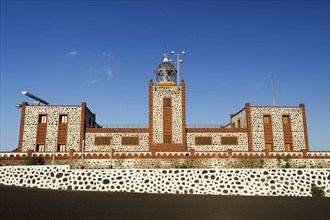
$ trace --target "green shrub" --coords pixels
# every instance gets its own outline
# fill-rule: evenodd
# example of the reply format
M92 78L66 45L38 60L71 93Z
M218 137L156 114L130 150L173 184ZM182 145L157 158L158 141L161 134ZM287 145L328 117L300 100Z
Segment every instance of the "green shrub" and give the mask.
M286 168L292 168L291 162L291 158L289 156L285 158L284 159L285 165L281 167Z
M44 165L44 159L41 157L40 156L38 157L35 155L31 156L33 157L27 157L26 162L27 165Z
M325 190L324 192L325 187L321 187L315 186L317 185L313 183L311 186L311 193L313 197L325 197Z

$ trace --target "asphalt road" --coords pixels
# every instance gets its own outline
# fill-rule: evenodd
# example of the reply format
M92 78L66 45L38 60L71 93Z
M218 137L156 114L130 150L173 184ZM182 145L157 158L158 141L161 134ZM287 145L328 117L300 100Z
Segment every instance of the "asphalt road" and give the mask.
M179 195L136 194L128 193L90 192L47 190L32 188L24 188L0 185L0 220L14 219L94 219L178 219L196 219L200 220L209 219L306 219L330 219L330 198L280 197L257 197L243 196Z

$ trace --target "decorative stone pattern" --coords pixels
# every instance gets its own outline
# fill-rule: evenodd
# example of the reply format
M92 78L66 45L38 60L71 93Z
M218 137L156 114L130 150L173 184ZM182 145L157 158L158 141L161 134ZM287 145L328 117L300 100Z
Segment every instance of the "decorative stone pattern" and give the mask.
M234 151L247 151L248 149L248 138L246 133L187 133L187 145L188 149L194 149L197 151L225 151L229 149L231 149ZM195 137L212 137L212 145L195 145ZM238 137L238 145L221 145L221 137Z
M247 128L246 112L246 110L244 109L242 110L234 116L233 116L231 120L232 120L232 123L236 123L235 124L236 129L238 125L238 120L240 120L240 127L243 128Z
M0 167L0 183L6 185L11 185L52 189L88 191L100 191L123 192L141 193L200 194L223 195L247 195L270 196L311 196L311 184L313 183L320 187L325 187L326 197L330 197L330 190L329 181L330 169L151 169L138 169L120 170L116 169L96 170L73 170L66 166L12 166L10 167Z
M95 137L112 137L112 149L113 149L117 151L148 151L149 149L149 134L147 133L86 133L85 140L85 151L110 151L111 146L95 146ZM139 138L139 145L137 146L125 146L121 144L121 138L124 137L135 137L138 136Z
M57 145L58 128L59 118L59 114L67 114L68 116L67 144L66 149L68 150L73 149L77 151L79 150L80 133L81 119L81 113L82 109L81 106L26 106L24 128L23 140L22 145L22 151L35 150L36 145L36 141L38 121L38 116L41 114L47 114L47 121L45 151L53 152Z
M283 134L282 117L284 115L290 115L292 132L293 146L293 151L299 151L305 148L303 120L301 109L298 107L251 107L252 139L253 147L253 151L262 151L265 149L264 136L263 119L263 115L271 115L272 125L274 144L274 151L285 151Z
M172 143L178 144L183 143L182 130L182 90L181 86L153 86L153 139L154 143L159 144L163 143L163 98L172 98Z

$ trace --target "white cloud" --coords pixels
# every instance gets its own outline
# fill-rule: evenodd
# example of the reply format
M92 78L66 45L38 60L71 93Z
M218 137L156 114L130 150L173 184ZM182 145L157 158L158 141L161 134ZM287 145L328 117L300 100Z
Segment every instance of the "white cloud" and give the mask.
M90 80L86 82L89 84L95 84L99 81L97 80Z
M91 69L92 72L99 74L103 74L105 72L95 69Z
M76 51L71 51L67 53L67 54L71 56L75 56L79 53Z
M107 52L103 52L102 55L104 57L108 59L112 59L113 57L112 53Z
M104 76L109 80L111 80L113 77L113 73L112 68L108 66L104 71L93 68L89 70L92 71L94 73L93 76L94 79L88 81L87 83L90 84L95 84L99 82L101 78L105 77Z
M107 67L106 72L105 70L105 74L106 74L108 79L112 79L113 77L113 72L111 68L112 67Z

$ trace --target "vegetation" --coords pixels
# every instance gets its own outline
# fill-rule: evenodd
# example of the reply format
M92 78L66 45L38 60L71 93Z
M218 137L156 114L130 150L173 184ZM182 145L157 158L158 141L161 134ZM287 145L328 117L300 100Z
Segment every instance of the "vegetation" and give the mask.
M122 155L120 156L118 155L114 158L118 160L113 161L118 164L117 165L117 166L114 167L116 167L120 169L123 169L124 168L123 164L124 160L124 156ZM114 166L110 167L113 168Z
M292 168L292 162L290 157L288 156L284 158L279 157L275 160L277 160L277 164L278 168ZM284 161L284 165L283 163Z
M232 167L239 168L264 168L265 162L265 160L261 159L256 159L249 158L245 159L239 159L237 160L237 164L236 164Z
M187 163L181 163L183 164L176 165L175 168L180 169L187 169L192 168L192 165Z
M324 192L325 187L321 187L315 186L317 185L313 183L311 186L311 193L313 197L325 197L325 190Z
M31 156L33 157L27 157L26 162L27 165L44 165L45 162L43 158L39 156L38 158L36 155Z
M281 167L283 168L292 168L291 162L291 158L290 157L286 157L285 159L284 157L284 162L285 162L284 166Z

